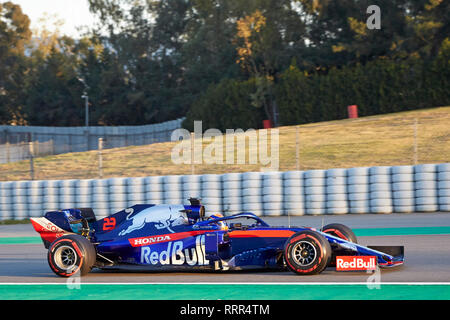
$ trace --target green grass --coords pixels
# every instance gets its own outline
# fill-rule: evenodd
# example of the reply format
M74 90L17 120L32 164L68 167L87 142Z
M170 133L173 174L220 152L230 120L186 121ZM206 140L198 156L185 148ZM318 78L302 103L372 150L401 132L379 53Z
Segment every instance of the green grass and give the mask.
M417 134L417 163L437 163L450 162L450 106L399 113L302 125L298 127L299 135L299 169L303 170L371 166L410 165L414 164L415 119L418 119ZM176 165L171 160L171 153L176 143L170 142L141 146L103 150L103 178L127 176L132 177L159 175L178 175L191 173L191 164ZM64 179L79 179L98 178L98 151L85 152L35 158L35 180ZM296 126L279 128L279 171L297 170L296 154ZM196 174L260 171L265 166L260 164L250 164L244 164L197 164L194 169ZM30 161L13 163L0 165L0 181L30 180ZM247 159L255 150L249 150L247 143L245 150ZM203 142L204 148L211 142ZM233 138L227 135L226 139Z
M370 283L364 284L332 284L328 285L318 284L311 285L305 284L200 284L120 284L113 285L107 284L83 284L72 282L68 284L24 285L0 285L0 299L5 300L120 300L190 300L194 301L205 300L362 300L450 300L450 286L443 284L432 285L428 284L384 284ZM172 316L177 316L172 309Z
M0 225L10 225L27 224L31 224L30 220L28 219L25 219L21 220L0 220Z

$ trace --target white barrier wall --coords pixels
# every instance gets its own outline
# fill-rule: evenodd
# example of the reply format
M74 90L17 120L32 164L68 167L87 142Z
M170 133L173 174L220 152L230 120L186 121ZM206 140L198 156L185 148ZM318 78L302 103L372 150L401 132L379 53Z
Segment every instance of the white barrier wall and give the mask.
M349 205L347 185L347 176L348 170L344 169L331 169L326 172L326 208L327 206L326 213L329 214L344 214L349 213Z
M230 173L222 176L222 204L223 214L230 215L242 212L243 210L243 197L241 189L242 181L242 173Z
M267 173L262 176L262 195L263 211L262 211L265 216L276 216L283 215L285 210L284 205L284 193L283 176L281 172L270 172L272 173Z
M306 212L305 205L304 182L304 172L300 171L292 171L288 172L283 172L283 202L284 206L285 214L294 215L304 215Z
M439 205L439 211L450 211L450 163L445 163L447 164L442 164L437 166L437 191L438 195L437 198Z
M415 198L416 210L426 212L431 212L438 211L439 209L437 194L438 189L437 172L437 165L433 164L423 164L415 167L414 174L414 180Z
M93 208L98 217L104 217L136 204L189 203L188 198L201 198L208 214L221 213L227 215L243 212L252 212L260 216L340 214L434 212L438 211L450 212L450 163L442 164L425 164L414 166L379 167L281 172L252 172L215 175L211 174L178 176L174 175L130 178L114 178L99 180L26 181L0 182L0 219L22 219L42 216L49 211L72 208Z
M314 215L317 214L326 214L326 172L325 170L313 170L305 172L304 177L304 189L306 202L305 203L306 214Z
M415 179L413 166L397 166L391 168L392 176L392 185L393 211L400 213L406 213L410 212L415 211L415 191L414 183Z
M206 175L201 175L201 196L202 202L205 206L207 214L211 214L217 212L222 212L222 177L219 175L215 175L210 174ZM184 201L178 202L183 203Z
M370 212L370 204L369 181L369 168L364 167L360 168L352 168L347 170L347 186L349 209L349 213L361 214Z
M246 212L252 212L258 215L263 215L263 205L262 188L263 174L260 172L246 172L242 174L241 195L242 193L242 210Z

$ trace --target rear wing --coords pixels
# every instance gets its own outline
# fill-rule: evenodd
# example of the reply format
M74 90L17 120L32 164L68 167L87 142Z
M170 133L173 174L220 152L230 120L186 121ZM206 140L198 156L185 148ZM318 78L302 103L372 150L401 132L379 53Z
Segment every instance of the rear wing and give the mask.
M55 241L56 239L65 235L72 234L74 233L68 231L61 228L51 221L44 217L39 218L30 218L32 225L36 232L38 232L41 238L46 249L50 247L51 243Z

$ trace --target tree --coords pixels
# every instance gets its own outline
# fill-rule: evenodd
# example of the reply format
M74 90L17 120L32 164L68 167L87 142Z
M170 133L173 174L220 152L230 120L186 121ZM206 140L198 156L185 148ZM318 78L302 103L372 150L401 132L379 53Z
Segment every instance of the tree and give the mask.
M449 20L450 9L448 1L436 0L346 0L339 1L319 0L298 0L305 14L305 18L308 22L308 42L310 43L305 66L313 66L326 72L331 66L341 66L350 64L365 63L383 57L394 59L404 59L413 55L419 55L425 58L432 58L436 56L443 41L449 34ZM381 11L381 29L370 29L367 25L370 16L366 9L375 4Z
M256 90L256 85L254 79L244 81L240 81L233 79L223 79L219 84L211 85L201 97L195 101L193 105L187 114L183 127L191 131L194 129L193 125L195 120L201 120L210 128L215 128L224 132L228 129L241 129L246 130L250 128L259 128L264 118L264 112L251 106L251 93Z
M29 18L12 2L0 3L0 123L56 125L82 125L84 117L82 95L85 90L89 96L91 124L110 125L137 125L167 121L187 115L188 120L205 120L205 126L254 128L261 127L261 119L270 119L277 125L279 106L283 123L294 121L306 122L343 118L348 97L360 104L361 114L371 114L429 105L446 99L446 88L429 90L445 83L448 67L449 1L437 0L249 0L89 0L90 8L100 22L81 39L73 39L45 29L29 31ZM379 29L369 29L367 22L369 15L367 9L371 4L381 8L381 25ZM415 86L412 79L421 85L413 92L404 91L404 86ZM373 86L378 93L371 96L363 84ZM389 99L397 102L387 107Z
M438 0L423 0L421 1L417 1L410 9L411 14L407 15L407 22L411 35L408 39L404 39L404 48L409 52L429 59L435 58L439 53L445 41L450 36L450 5L448 1Z
M249 74L254 80L256 85L256 91L250 95L253 106L257 108L263 107L267 117L274 123L276 118L272 93L273 83L274 77L269 73L273 72L271 64L266 54L265 41L262 31L266 25L266 19L258 9L252 14L244 17L237 21L237 33L235 39L238 60L235 62L240 64L243 70Z
M62 38L58 39L57 44L51 48L49 54L39 59L33 73L29 77L27 87L27 96L24 109L26 115L27 121L30 125L57 126L82 126L84 123L84 111L81 97L83 90L83 86L78 79L77 68L77 63L74 55L67 54L75 49L75 43L71 38Z
M183 116L187 111L190 105L189 92L186 92L180 51L185 41L184 31L189 3L181 0L157 1L120 1L112 0L104 1L90 0L91 11L98 15L103 24L94 34L108 31L108 36L98 36L104 47L108 49L109 58L115 61L115 66L110 65L111 69L106 71L108 76L115 75L114 87L117 81L122 83L120 99L110 105L110 110L105 110L111 117L104 117L134 124L143 124L167 121ZM119 100L122 106L116 105ZM112 115L117 112L117 116Z
M27 67L25 53L25 46L31 37L31 32L29 28L30 21L27 15L23 14L21 7L10 2L0 3L0 123L10 123L23 124L25 121L22 112L22 101L24 84Z

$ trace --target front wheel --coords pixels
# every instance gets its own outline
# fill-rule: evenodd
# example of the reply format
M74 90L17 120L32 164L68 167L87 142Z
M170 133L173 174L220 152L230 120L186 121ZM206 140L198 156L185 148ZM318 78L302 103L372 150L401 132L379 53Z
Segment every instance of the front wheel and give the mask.
M332 223L334 224L329 224L323 227L321 231L322 232L353 243L358 243L357 237L354 233L351 228L350 228L345 225L337 223ZM334 249L332 255L331 260L329 266L332 267L336 266L336 257L339 255L346 255L346 251L344 251L338 249Z
M78 273L82 276L90 272L96 261L96 251L92 243L91 243L85 238L79 235L68 235L57 239L50 245L47 256L49 265L53 272L59 276L64 277L70 277Z
M354 243L358 243L357 238L352 229L342 224L334 223L335 224L330 224L323 227L321 231L323 232L350 242Z
M307 230L297 233L287 240L284 249L284 257L289 269L295 273L301 275L308 275L319 274L326 268L330 261L331 257L331 248L327 239L317 232Z

